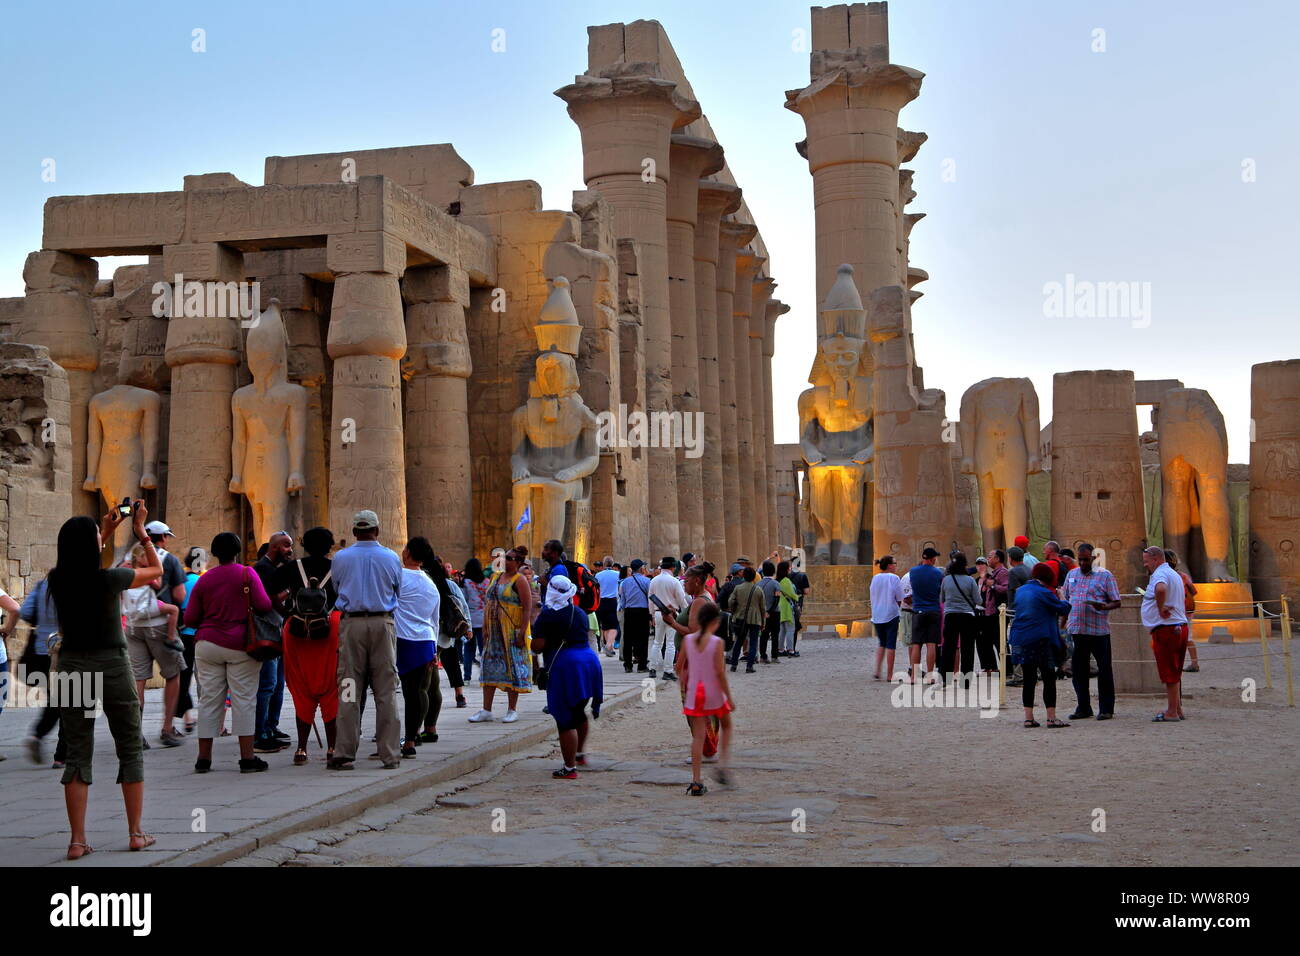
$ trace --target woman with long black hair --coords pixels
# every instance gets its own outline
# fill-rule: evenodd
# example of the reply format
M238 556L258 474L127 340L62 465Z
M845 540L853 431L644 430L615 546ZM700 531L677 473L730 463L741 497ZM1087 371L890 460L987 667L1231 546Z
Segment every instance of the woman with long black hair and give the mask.
M65 521L57 537L57 563L48 576L48 590L58 616L60 640L56 672L65 687L88 688L100 683L94 692L107 719L119 760L118 782L122 788L131 850L138 852L156 841L141 829L144 778L140 704L122 627L119 595L126 590L161 579L162 565L144 526L149 515L143 501L136 501L131 512L132 532L145 550L142 567L103 569L103 553L123 518L115 508L97 524L92 517L80 516ZM85 818L92 773L96 709L93 699L73 699L60 702L60 716L68 755L62 778L71 836L67 858L74 861L94 851L86 839Z

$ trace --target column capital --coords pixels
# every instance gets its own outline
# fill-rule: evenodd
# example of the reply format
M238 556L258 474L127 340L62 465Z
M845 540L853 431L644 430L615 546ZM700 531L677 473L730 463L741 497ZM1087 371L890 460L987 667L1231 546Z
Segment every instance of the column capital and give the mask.
M737 251L736 260L737 279L738 285L743 280L752 287L754 278L763 264L767 261L765 257L757 254L750 246Z
M909 267L907 271L907 287L910 291L918 282L926 281L929 277L928 272L922 269L914 267Z
M790 311L791 307L780 300L770 298L765 307L765 333L763 343L763 353L768 358L774 357L775 351L775 325L780 316Z
M723 151L721 146L712 140L676 133L670 137L670 172L667 203L667 219L688 224L694 228L698 214L698 191L701 177L717 172L723 168Z
M916 198L917 194L912 187L914 171L909 169L899 169L899 188L901 205L905 206L910 203Z
M741 187L713 180L701 180L698 190L699 215L701 219L706 215L719 218L736 212L742 204L743 192Z
M898 163L908 162L915 158L922 144L928 140L928 133L904 130L900 127L897 132L898 152Z
M720 243L736 250L738 261L743 249L756 237L758 230L754 224L738 222L733 220L723 220L719 226L720 238Z
M871 64L852 51L817 51L813 58L821 56L830 68L805 88L787 91L786 108L803 116L808 135L805 148L799 150L808 160L812 171L828 165L850 162L874 162L896 167L900 148L897 121L899 110L919 95L923 72L891 64Z
M905 213L903 217L904 223L904 234L905 238L909 237L913 226L927 215L926 213Z

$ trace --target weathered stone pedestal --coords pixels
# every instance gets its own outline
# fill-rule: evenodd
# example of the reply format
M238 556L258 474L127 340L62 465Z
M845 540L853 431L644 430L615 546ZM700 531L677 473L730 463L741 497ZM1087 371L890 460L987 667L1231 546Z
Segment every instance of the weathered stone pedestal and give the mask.
M804 628L809 632L834 630L842 636L860 637L870 635L870 585L874 565L815 565L807 568L811 592L805 600L802 616Z
M1150 646L1150 634L1141 624L1140 615L1141 597L1127 596L1122 599L1122 607L1110 613L1113 670L1116 694L1160 694L1164 691Z
M1192 639L1203 642L1209 641L1211 633L1216 627L1224 627L1231 636L1233 642L1246 641L1257 641L1259 636L1259 622L1255 615L1252 585L1248 583L1207 583L1195 583L1197 608L1192 623Z

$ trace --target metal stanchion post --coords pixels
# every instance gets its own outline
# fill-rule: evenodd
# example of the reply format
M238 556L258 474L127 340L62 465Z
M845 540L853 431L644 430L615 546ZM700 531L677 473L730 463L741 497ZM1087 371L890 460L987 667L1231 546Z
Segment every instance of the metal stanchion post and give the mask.
M1271 690L1273 686L1271 675L1268 635L1270 625L1262 602L1256 605L1259 623L1260 641L1266 680L1266 687Z
M999 642L998 659L1000 666L998 678L998 705L999 709L1005 706L1005 690L1009 665L1006 656L1007 618L1007 606L1003 604L998 607L999 621Z
M1291 624L1288 599L1284 594L1281 598L1281 613L1284 668L1287 685L1288 706L1295 707L1291 651L1290 648Z

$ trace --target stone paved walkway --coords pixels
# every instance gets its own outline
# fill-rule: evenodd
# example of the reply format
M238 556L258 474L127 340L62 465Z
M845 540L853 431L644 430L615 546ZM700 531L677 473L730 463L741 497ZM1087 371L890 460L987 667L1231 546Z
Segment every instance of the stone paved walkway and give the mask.
M442 674L444 695L438 743L421 745L418 758L403 760L399 770L385 771L364 756L373 728L373 708L368 706L363 724L363 750L354 772L327 771L313 734L307 766L293 767L291 749L264 756L271 768L261 774L238 774L236 741L227 737L215 741L213 770L204 776L193 773L196 740L171 749L159 745L161 690L146 691L145 731L153 748L146 752L145 828L158 839L147 852L127 853L127 830L116 775L116 759L105 719L99 718L96 739L95 774L88 815L88 841L97 849L92 859L98 866L142 866L170 863L218 862L233 847L245 853L259 845L248 840L283 839L290 830L347 818L391 802L450 776L459 776L513 748L530 746L543 736L554 737L554 723L543 711L545 692L522 696L517 723L503 725L504 695L498 693L494 709L498 721L471 725L466 720L482 703L476 682L465 688L470 707L460 710ZM59 772L49 766L54 737L46 738L46 764L33 765L23 744L37 713L30 708L9 706L0 719L0 819L0 865L78 865L63 860L69 838ZM617 659L604 658L606 701L636 695L642 675L625 674ZM281 725L292 729L292 704L287 690Z

